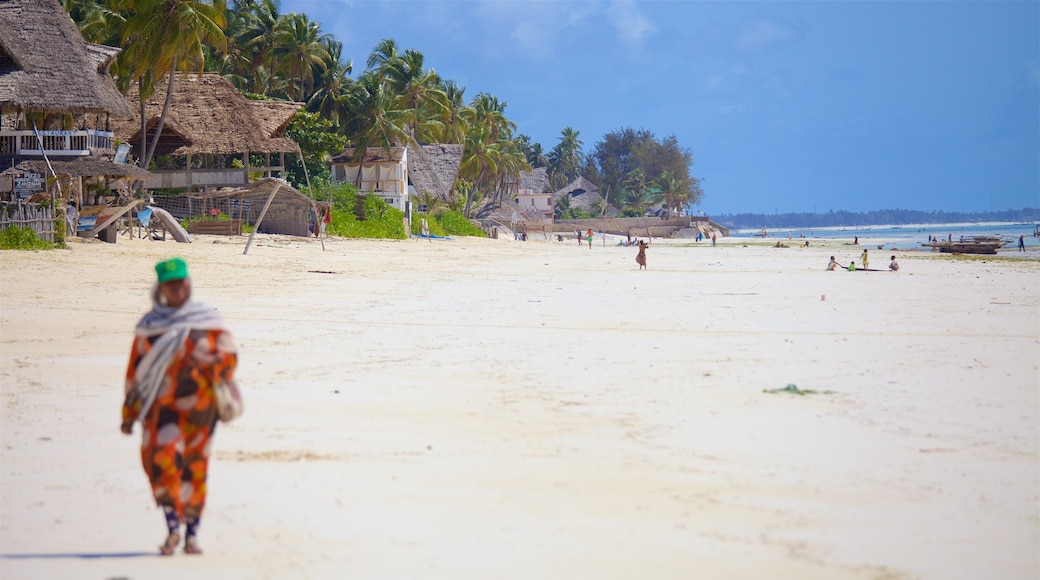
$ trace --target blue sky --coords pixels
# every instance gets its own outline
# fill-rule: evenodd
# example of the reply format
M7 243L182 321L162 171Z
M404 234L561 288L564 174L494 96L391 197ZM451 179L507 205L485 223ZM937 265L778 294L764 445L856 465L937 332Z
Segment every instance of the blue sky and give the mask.
M608 132L625 127L648 129L661 138L674 133L681 145L693 151L691 174L703 179L705 213L863 211L888 208L958 211L981 211L1040 207L1040 2L852 2L424 1L281 0L281 13L302 12L340 40L358 75L372 49L382 38L393 38L400 48L423 52L427 66L465 87L467 98L485 91L508 103L507 115L548 152L566 126L578 130L587 153Z

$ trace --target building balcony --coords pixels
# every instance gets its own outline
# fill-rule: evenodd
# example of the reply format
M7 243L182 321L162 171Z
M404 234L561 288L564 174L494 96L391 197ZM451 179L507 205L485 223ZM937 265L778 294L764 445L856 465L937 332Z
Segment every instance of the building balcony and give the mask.
M44 155L56 157L89 156L92 149L114 149L114 134L110 132L93 130L54 131L10 130L0 130L0 155L23 157L43 157Z

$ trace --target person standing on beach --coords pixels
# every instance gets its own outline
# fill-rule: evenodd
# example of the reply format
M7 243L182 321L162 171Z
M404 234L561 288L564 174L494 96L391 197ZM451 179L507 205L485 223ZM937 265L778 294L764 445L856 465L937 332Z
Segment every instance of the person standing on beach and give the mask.
M587 231L585 236L588 243L589 250L590 248L591 250L594 236L594 234L592 228L589 228Z
M184 553L201 554L197 535L207 493L206 481L211 440L218 418L217 384L226 383L237 396L233 376L237 363L237 350L231 334L215 309L191 300L192 286L185 261L179 257L156 264L157 281L151 292L153 308L138 321L127 369L121 431L130 436L135 421L141 423L143 435L140 457L157 505L162 509L166 520L168 536L159 549L163 555L172 555L180 541L180 526L185 525Z
M639 249L637 255L635 259L639 265L639 269L645 269L647 263L646 256L647 242L640 240L638 243Z
M425 216L421 218L420 225L420 236L427 238L430 243L432 243L432 237L430 234L429 225L426 217Z
M1018 242L1018 250L1022 252L1026 251L1025 250L1024 235L1020 235Z
M713 247L716 246L716 234L714 233L712 233L712 239L711 237Z
M865 270L869 269L869 261L868 250L864 249L862 253L861 258L862 268Z

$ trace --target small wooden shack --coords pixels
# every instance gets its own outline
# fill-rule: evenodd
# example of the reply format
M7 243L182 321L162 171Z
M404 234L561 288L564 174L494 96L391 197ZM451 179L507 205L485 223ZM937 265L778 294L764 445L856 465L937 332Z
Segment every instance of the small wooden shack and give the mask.
M312 235L312 219L328 211L329 203L317 202L294 188L286 181L275 178L264 178L244 186L169 196L156 196L153 200L153 205L163 208L178 219L189 221L188 232L203 234L236 235L241 234L243 224L255 226L271 193L277 191L260 225L260 233L300 236Z

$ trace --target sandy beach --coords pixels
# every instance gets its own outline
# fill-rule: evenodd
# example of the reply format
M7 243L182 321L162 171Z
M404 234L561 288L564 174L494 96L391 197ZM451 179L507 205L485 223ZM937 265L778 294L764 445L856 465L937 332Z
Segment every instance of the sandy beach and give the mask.
M829 256L858 263L860 248L831 242L782 249L725 238L718 246L654 242L645 272L637 270L634 248L538 240L363 241L259 236L245 256L245 238L199 236L192 245L121 238L116 245L76 240L66 251L0 252L0 577L64 579L501 578L1038 578L1040 572L1040 261L898 252L901 272L824 271ZM123 379L134 323L148 309L154 262L179 254L188 260L197 299L220 308L238 339L245 415L217 429L201 540L204 556L156 555L166 530L139 463L140 426L129 438L118 431ZM791 384L818 394L766 393ZM871 268L887 269L888 250L871 259Z

